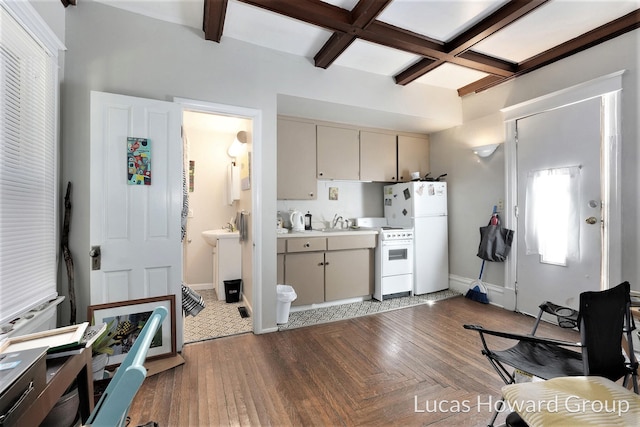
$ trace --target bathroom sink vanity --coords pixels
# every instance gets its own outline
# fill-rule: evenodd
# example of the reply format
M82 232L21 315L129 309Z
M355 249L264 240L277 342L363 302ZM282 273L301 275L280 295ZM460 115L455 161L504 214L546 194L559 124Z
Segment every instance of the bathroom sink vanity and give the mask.
M286 234L278 236L278 283L290 284L296 292L297 298L291 305L300 306L360 297L371 297L374 287L374 263L373 258L377 237L377 230L359 231L344 230L343 232L336 231L328 234L322 231L316 231Z
M241 279L241 248L238 231L232 232L226 229L211 230L203 231L202 235L206 242L212 247L213 267L213 285L219 300L226 300L224 284L225 280Z

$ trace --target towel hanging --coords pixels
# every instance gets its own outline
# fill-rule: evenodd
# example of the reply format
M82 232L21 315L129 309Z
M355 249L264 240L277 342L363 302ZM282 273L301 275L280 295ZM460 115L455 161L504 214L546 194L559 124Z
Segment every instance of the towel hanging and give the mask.
M234 201L240 199L240 168L235 162L231 162L227 167L227 201L228 205L232 205Z
M242 242L247 241L248 235L248 220L249 212L243 211L237 212L236 220L236 224L239 234L239 240Z

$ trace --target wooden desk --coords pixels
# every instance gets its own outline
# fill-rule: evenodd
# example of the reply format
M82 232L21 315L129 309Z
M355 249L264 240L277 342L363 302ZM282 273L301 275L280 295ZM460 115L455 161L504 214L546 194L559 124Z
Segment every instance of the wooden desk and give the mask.
M38 426L42 422L75 379L77 379L81 416L83 423L87 420L94 406L93 398L92 361L92 353L91 348L84 348L81 353L64 358L51 359L47 360L47 383L44 389L36 399L16 421L15 425L29 427Z
M502 388L503 397L511 409L516 411L520 416L530 427L543 426L637 426L640 419L640 396L605 378L592 376L557 377L551 380L507 385Z

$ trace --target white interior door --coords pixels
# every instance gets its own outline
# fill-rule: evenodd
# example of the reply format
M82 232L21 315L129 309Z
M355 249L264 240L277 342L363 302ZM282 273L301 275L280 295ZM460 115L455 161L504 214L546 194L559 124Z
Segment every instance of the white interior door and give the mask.
M599 290L601 286L602 219L601 214L601 168L600 164L601 140L601 97L530 116L517 120L517 153L518 175L517 203L518 207L517 231L517 310L534 315L538 313L538 305L546 300L578 309L579 293L589 290ZM551 230L546 252L542 250L530 252L535 243L532 236L540 236L543 230ZM537 217L544 219L536 225L531 224L535 207L544 207ZM573 168L574 178L561 177L563 168ZM566 235L569 249L574 248L566 257L562 256ZM566 221L573 232L567 233L561 225ZM532 195L534 184L538 189L537 196ZM559 228L549 228L548 223Z
M98 92L91 92L90 215L90 245L100 248L100 268L92 267L90 278L90 304L97 304L174 294L176 298L177 342L180 348L182 343L181 300L182 257L180 213L182 206L182 177L181 106L173 103ZM150 144L151 185L130 185L127 178L127 137L146 138Z

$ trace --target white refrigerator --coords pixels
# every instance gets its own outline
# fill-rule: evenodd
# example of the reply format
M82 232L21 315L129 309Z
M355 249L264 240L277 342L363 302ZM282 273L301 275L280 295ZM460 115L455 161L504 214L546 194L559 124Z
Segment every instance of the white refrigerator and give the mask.
M447 187L445 182L415 181L384 186L384 211L388 226L395 227L414 228L414 294L417 295L434 292L449 288L448 237L447 208Z

